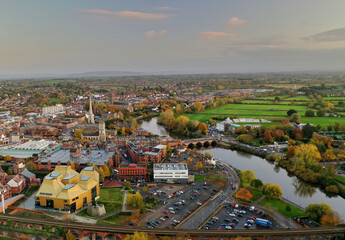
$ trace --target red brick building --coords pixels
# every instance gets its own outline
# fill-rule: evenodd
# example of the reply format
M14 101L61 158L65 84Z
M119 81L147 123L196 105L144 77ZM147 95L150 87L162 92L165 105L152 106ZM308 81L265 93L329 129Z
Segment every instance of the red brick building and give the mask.
M12 191L10 186L9 185L0 183L0 191L4 193L4 199L6 200L8 198L12 197ZM0 203L1 201L1 195L0 197Z
M8 181L7 185L9 185L12 191L12 194L17 194L21 192L26 186L26 182L25 178L21 175L18 174L13 177L12 178L12 179Z
M136 180L143 180L143 179L147 180L147 168L145 164L120 164L119 169L118 167L119 173L119 180L125 180L125 179L129 181Z
M166 157L167 151L167 146L165 145L158 145L152 148L149 148L144 146L140 144L132 143L126 145L127 150L128 154L134 162L139 163L146 163L144 164L153 163L159 163L163 161Z

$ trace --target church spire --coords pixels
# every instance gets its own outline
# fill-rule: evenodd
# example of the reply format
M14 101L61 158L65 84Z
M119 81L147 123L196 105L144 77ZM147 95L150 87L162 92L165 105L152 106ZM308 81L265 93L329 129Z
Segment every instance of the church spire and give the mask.
M94 118L94 116L92 108L92 98L90 94L89 108L88 121L88 123L94 124L95 123Z

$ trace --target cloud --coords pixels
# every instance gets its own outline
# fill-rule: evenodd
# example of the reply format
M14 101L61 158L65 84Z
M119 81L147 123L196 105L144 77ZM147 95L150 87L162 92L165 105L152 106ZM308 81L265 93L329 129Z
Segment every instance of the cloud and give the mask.
M163 31L148 31L144 33L144 36L147 38L153 38L163 36L167 34L167 31L165 30L161 30Z
M169 6L161 6L163 7L158 7L155 9L162 11L170 11L175 10L177 9Z
M215 32L205 31L206 32L202 32L203 37L207 39L213 39L225 37L235 37L236 35L232 33L219 32Z
M339 29L335 29L328 31L323 32L313 35L314 36L305 37L304 40L307 40L317 42L330 42L341 41L345 41L345 28L337 28Z
M111 11L100 9L81 9L78 11L85 13L98 16L113 16L130 19L150 20L154 20L165 19L169 18L169 14L151 13L147 13L131 11L123 11L119 12Z
M228 26L232 28L236 28L241 26L247 23L247 21L242 19L240 19L237 17L232 17L232 19L231 17L227 23Z

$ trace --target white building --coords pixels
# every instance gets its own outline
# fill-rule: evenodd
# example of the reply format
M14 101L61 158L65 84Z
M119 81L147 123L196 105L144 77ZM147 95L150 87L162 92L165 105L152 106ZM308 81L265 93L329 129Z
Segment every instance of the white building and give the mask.
M162 163L158 164L154 164L153 169L154 178L154 182L166 182L183 183L187 183L188 181L188 169L187 164L183 163L184 164L165 163Z
M42 109L43 115L49 115L56 114L65 113L65 110L63 105L62 104L58 104L54 106L44 107Z

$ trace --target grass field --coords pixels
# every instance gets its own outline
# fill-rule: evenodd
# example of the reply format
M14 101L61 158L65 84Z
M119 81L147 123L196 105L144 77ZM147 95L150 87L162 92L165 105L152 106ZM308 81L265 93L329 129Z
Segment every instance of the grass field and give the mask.
M264 207L272 208L276 210L286 216L290 218L293 218L299 216L306 216L306 212L299 208L291 204L288 204L278 199L272 199L270 200L266 198L265 198L259 202L259 205L266 206ZM287 205L289 205L291 209L291 211L286 211L285 209Z
M269 105L251 104L228 104L224 105L214 109L210 109L203 112L201 113L211 113L222 114L220 113L226 114L226 111L231 110L248 110L248 113L253 113L253 110L264 110L268 111L271 109L279 110L283 110L287 111L293 108L297 111L305 111L309 108L306 106L293 106L277 105L273 104Z
M319 125L327 127L329 125L333 125L337 122L339 122L341 124L345 124L345 118L327 117L301 117L301 122L306 123L310 123L316 125L321 124Z
M124 196L124 192L120 192L121 188L101 188L100 191L100 197L97 203L102 204L104 204L107 213L109 213L121 209L123 201Z

